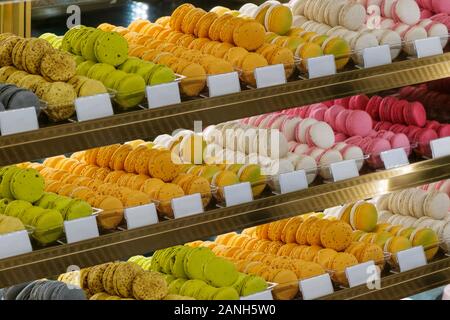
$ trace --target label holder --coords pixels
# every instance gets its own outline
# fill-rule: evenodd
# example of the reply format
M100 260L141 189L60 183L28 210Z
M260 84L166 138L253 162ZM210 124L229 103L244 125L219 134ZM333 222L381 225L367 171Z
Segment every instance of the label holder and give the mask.
M226 207L247 203L253 201L253 196L251 186L249 182L241 183L224 187L225 203Z
M238 73L236 72L232 72L228 73L214 75L207 76L207 82L209 93L209 97L213 97L236 93L240 92L241 90Z
M279 175L280 190L281 194L283 194L302 190L308 188L308 183L305 170L300 170L291 172L287 173L284 173Z
M35 107L28 107L24 108L4 111L0 112L0 131L2 136L31 131L39 129L39 126Z
M355 160L351 159L330 164L330 168L334 182L336 182L352 178L360 176L359 175L359 171Z
M386 151L380 153L380 157L384 164L385 168L386 169L390 169L395 168L406 165L409 165L409 161L405 151L403 148L396 148L398 149L394 149Z
M272 65L264 67L256 68L254 72L257 88L263 88L278 85L284 84L287 82L284 68L284 64L275 64L277 65Z
M172 208L174 212L174 218L176 219L202 213L204 212L201 196L199 193L189 195L173 199L172 200Z
M155 224L159 222L155 204L151 202L150 204L129 208L125 209L124 215L127 225L127 229L133 229Z
M102 118L115 115L114 114L111 101L111 99L108 93L84 97L80 97L75 100L75 107L77 116L77 120L80 122Z
M392 59L389 45L383 45L379 46L366 48L363 50L363 54L364 68L369 68L390 64L392 63Z
M334 293L334 289L331 280L330 276L328 273L299 281L299 287L302 294L304 300L312 300Z
M99 237L99 232L96 219L96 216L90 216L88 217L82 218L68 221L64 221L64 228L66 236L67 243L73 243L94 238Z
M181 103L181 98L180 93L179 86L178 82L171 82L169 83L160 84L146 87L146 93L149 109L157 108Z
M336 74L336 68L335 59L334 55L325 55L320 57L310 58L307 61L309 79L312 79Z

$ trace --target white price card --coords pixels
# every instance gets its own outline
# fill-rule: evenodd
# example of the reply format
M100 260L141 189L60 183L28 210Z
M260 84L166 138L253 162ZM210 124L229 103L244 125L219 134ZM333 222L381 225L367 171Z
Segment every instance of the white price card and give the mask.
M106 93L90 96L84 97L80 97L75 100L75 106L78 122L87 121L110 116L114 115L110 95Z
M26 230L14 232L8 234L0 235L0 259L4 259L10 257L27 253L31 252L32 248L29 236Z
M380 46L371 47L363 49L363 54L364 68L369 68L383 65L390 64L392 63L392 59L389 45L382 45Z
M152 86L147 86L147 96L148 106L150 109L168 106L182 102L181 101L180 92L180 88L177 82L171 82L167 83L159 84Z
M311 79L332 75L336 74L336 68L335 59L334 55L325 55L319 57L311 58L307 59L307 62L309 77Z
M97 224L96 217L94 216L90 216L88 217L82 218L68 221L64 221L64 227L66 235L67 241L68 243L72 243L94 238L99 237L99 232Z
M227 207L241 204L246 203L253 201L253 195L250 183L249 182L241 183L224 187L225 203Z
M355 160L353 159L351 160L347 160L334 163L330 164L330 167L331 173L335 182L336 182L352 178L359 176L359 173L357 165Z
M306 175L305 170L299 170L297 171L290 172L288 173L284 173L279 175L279 180L281 192L283 194L297 191L308 188L308 183Z
M373 280L374 272L378 280L380 276L379 270L375 265L374 261L370 261L359 264L346 268L345 273L351 288L357 286L368 283L368 280Z
M200 193L190 195L173 199L172 200L172 208L174 212L174 217L175 219L189 216L201 213L205 212L204 211L203 205Z
M236 72L227 73L208 76L207 80L207 84L209 89L209 96L212 97L235 93L240 92L241 90L238 73Z
M437 55L443 54L443 50L441 42L439 37L430 37L423 39L415 40L414 44L416 49L417 57L420 58Z
M286 84L286 76L284 66L283 64L275 64L277 65L272 65L264 67L256 68L254 72L255 77L257 86L257 88L263 88L282 84Z
M400 272L404 272L410 270L426 265L427 263L426 257L422 246L417 246L412 248L405 250L397 252L397 256Z
M158 223L158 216L154 202L150 204L144 205L125 209L124 215L127 225L127 229L133 229Z
M444 138L436 139L430 142L431 149L433 158L437 158L446 156L450 155L450 137L446 137Z
M404 149L405 148L398 148L396 149L389 150L387 151L381 152L380 157L384 164L385 168L386 169L390 169L410 164L406 153Z
M302 294L304 300L313 300L333 293L334 291L332 283L330 277L328 273L300 281L299 282L299 287Z
M261 300L259 301L266 300L273 300L272 290L266 290L261 292L260 292L246 296L240 298L240 300Z
M148 103L149 109L156 108L171 105L177 104L181 102L179 86L178 82L172 82L156 85L146 87L146 92Z
M9 135L24 132L31 131L39 129L38 121L35 107L28 107L26 108L4 111L0 112L0 129L1 135Z

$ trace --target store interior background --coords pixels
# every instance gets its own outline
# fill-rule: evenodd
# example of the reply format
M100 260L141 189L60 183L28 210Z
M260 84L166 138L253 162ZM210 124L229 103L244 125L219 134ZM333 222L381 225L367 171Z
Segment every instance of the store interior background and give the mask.
M152 0L140 1L118 0L34 0L32 10L32 32L33 36L38 36L43 33L48 32L63 34L67 31L66 25L66 21L69 15L66 12L68 6L73 5L79 5L81 12L81 24L88 26L96 27L102 21L107 21L115 25L126 26L131 22L137 18L149 19L150 21L154 21L159 17L170 14L178 5L187 1L171 0ZM189 2L206 10L218 5L226 6L232 9L238 9L246 1L240 0L213 1L203 0L192 0L187 2ZM260 0L251 1L256 4L264 2Z

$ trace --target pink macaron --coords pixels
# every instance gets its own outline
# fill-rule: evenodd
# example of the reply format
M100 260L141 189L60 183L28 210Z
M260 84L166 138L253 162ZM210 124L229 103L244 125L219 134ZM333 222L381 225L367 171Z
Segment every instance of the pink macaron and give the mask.
M253 125L253 126L258 127L259 127L260 123L265 119L266 119L268 115L266 114L262 114L264 115L260 115L254 120Z
M324 115L325 113L328 109L329 108L322 104L318 104L313 107L314 106L311 106L311 110L309 114L309 117L313 118L319 121L324 121Z
M351 137L345 140L344 142L348 144L359 145L360 143L363 139L362 137L358 136L355 136Z
M349 104L351 97L346 97L344 98L336 99L334 100L334 104L340 105L347 109L349 106Z
M417 133L422 130L422 129L416 126L409 126L408 128L408 132L405 134L407 135L409 140L414 142L414 138Z
M298 117L293 117L291 116L285 119L284 119L280 126L280 131L285 137L287 141L294 141L295 139L295 129L299 122L300 123L302 119Z
M409 155L411 152L411 146L410 141L406 135L402 133L400 133L392 136L389 140L393 149L402 148L404 149L407 155Z
M306 131L308 128L309 127L318 122L318 121L312 118L307 118L305 119L304 119L300 122L297 125L295 129L295 135L296 141L302 143L306 143Z
M432 120L431 121L427 121L425 127L425 128L429 129L433 129L433 130L437 131L441 125L438 121Z
M381 124L379 128L379 130L391 130L391 127L394 125L390 122L380 122Z
M335 136L335 142L342 142L344 141L349 137L343 133L336 133Z
M417 132L413 138L413 142L416 142L418 146L417 145L417 150L422 156L426 156L427 157L431 156L430 141L434 140L438 138L438 135L434 130L430 129L422 129Z
M437 13L445 13L448 15L450 15L450 1L446 0L431 0L432 4L433 11Z
M335 120L338 114L345 109L343 106L339 105L333 105L325 111L324 116L324 121L328 123L333 129L337 129L335 127Z
M380 157L381 152L386 151L392 149L390 142L388 140L380 138L376 138L371 141L371 143L367 146L366 153L371 155L368 160L368 164L373 168L380 168L384 165L383 164Z
M352 136L357 135L363 137L367 136L371 132L373 123L371 117L367 112L359 110L352 110L346 118L345 122L346 132L347 134Z
M284 120L288 118L288 116L283 114L275 114L271 119L268 124L268 127L272 129L280 129L280 127Z
M450 196L450 179L446 179L448 180L445 180L443 184L440 186L439 191L442 192L443 192Z
M398 100L392 105L391 116L391 121L395 123L405 123L405 120L403 115L404 109L404 108L408 108L409 104L410 103L406 100Z
M423 9L425 10L421 10L421 13L420 18L422 19L426 19L432 17L433 13L429 10L427 9Z
M415 125L419 127L421 127L425 126L426 122L426 112L424 106L419 102L413 102L409 104L409 106L404 108L403 111L403 115L406 123L411 125Z
M346 121L348 116L354 111L350 110L346 110L348 109L341 111L340 111L336 117L335 123L335 127L336 131L347 134L346 127Z
M310 149L310 147L306 144L304 144L298 143L292 152L298 155L302 155L307 153Z
M323 122L317 122L307 128L305 135L306 139L306 143L310 146L316 146L325 149L330 148L335 142L335 136L333 131L331 127L327 123Z
M369 113L373 120L380 120L379 113L379 109L381 102L383 99L382 97L378 96L372 96L367 103L365 111Z
M450 136L450 124L445 124L439 127L438 132L439 138L442 138Z
M412 0L396 0L391 7L391 16L394 21L400 21L404 23L409 25L413 25L419 22L420 18L420 9L416 1Z
M349 109L356 110L365 110L367 103L368 105L369 99L366 95L362 94L361 95L357 95L350 98L349 103Z

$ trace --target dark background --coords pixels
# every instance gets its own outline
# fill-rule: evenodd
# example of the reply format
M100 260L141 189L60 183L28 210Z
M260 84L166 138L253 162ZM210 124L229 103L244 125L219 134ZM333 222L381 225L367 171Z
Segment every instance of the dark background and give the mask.
M159 17L171 14L174 9L181 4L187 2L191 3L206 10L210 10L214 6L220 5L228 7L232 9L239 9L242 5L249 1L239 0L192 0L188 1L166 0L147 0L141 1L119 0L80 0L76 1L60 0L38 0L33 2L32 17L32 32L33 36L38 36L43 33L50 32L60 35L67 31L66 22L69 16L66 12L67 7L72 4L76 4L80 6L81 10L81 24L94 27L98 26L101 23L106 22L120 26L127 26L132 21L137 18L146 18L153 22ZM264 1L262 1L250 1L256 3Z

